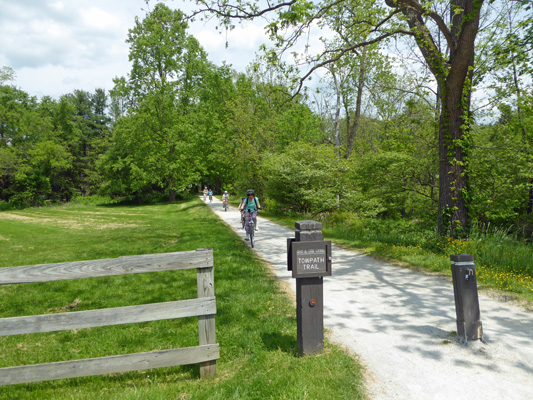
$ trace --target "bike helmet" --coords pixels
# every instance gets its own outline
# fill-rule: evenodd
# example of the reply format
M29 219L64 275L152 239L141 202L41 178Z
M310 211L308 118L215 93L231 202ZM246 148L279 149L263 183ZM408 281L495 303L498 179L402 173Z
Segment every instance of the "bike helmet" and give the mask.
M226 194L227 194L227 191L223 192Z
M247 191L247 195L253 195L254 194L254 190L250 189Z
M246 198L247 197L242 197L242 200L245 200Z

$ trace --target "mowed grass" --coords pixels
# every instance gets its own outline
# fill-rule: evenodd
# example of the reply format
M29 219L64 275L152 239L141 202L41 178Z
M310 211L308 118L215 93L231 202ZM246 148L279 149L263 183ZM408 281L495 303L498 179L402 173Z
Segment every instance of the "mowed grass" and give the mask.
M365 399L361 366L345 352L326 341L324 352L320 355L303 357L298 356L294 299L284 292L263 261L201 202L196 199L179 203L142 206L105 206L70 204L65 206L0 213L0 267L107 258L130 255L192 250L209 247L214 249L215 271L215 293L217 300L216 332L221 354L215 379L200 380L198 365L0 387L0 399L334 399ZM0 317L55 313L187 299L196 297L196 271L170 271L146 274L4 286L0 286ZM96 357L198 345L197 317L174 320L1 338L0 367Z

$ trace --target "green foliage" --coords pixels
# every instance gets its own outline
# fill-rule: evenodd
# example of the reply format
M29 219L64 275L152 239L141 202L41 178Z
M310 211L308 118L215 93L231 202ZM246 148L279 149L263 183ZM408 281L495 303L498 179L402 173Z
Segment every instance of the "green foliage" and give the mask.
M111 197L100 196L98 195L94 195L92 196L82 196L74 197L71 201L71 203L75 204L96 205L107 205L115 203Z
M265 161L265 178L266 184L265 193L269 198L274 199L280 208L300 212L312 211L316 213L329 212L339 207L339 200L352 191L346 180L349 164L346 160L337 156L334 147L327 145L311 145L306 143L296 142L282 154L271 154Z
M11 203L15 207L23 207L42 204L46 201L67 201L78 193L89 194L94 191L98 180L94 165L97 155L102 149L102 145L109 135L105 113L105 93L98 89L94 95L77 90L71 95L64 95L58 102L46 96L39 101L34 98L30 98L26 93L8 86L0 86L0 189L0 198Z
M241 192L253 187L261 197L266 184L264 166L264 158L269 154L281 153L296 142L305 141L312 143L320 142L324 135L320 127L320 122L307 105L298 97L290 101L286 92L286 88L267 79L259 71L255 71L251 76L239 75L235 81L236 95L229 104L231 116L229 120L231 136L235 141L234 156L238 163L234 166L235 176L235 187Z
M142 19L137 18L127 37L132 67L128 76L116 78L109 106L105 92L99 88L93 94L77 90L56 100L44 96L40 101L9 85L15 74L10 67L0 68L0 200L5 208L18 208L98 194L124 199L173 199L201 184L237 194L254 187L264 206L289 211L305 211L315 215L349 211L364 217L408 218L426 221L440 220L440 227L458 236L467 232L458 219L459 199L463 199L473 227L503 226L528 238L533 202L532 148L533 98L528 79L531 69L530 3L505 4L496 32L484 31L476 69L465 69L466 79L451 86L463 88L457 92L459 116L455 122L448 120L445 84L454 60L445 58L442 42L431 41L430 18L425 18L433 3L422 4L419 19L404 14L403 1L380 4L370 2L328 1L323 3L296 1L274 7L267 30L277 42L274 48L266 51L273 61L282 63L276 67L256 61L245 74L212 65L196 39L188 34L184 14L163 3L156 4ZM326 66L339 85L334 85L342 111L335 121L316 99L312 102L304 90L292 97L300 82L298 67L284 61L281 53L293 45L311 20L337 34L323 39L325 52L312 60L314 66ZM392 30L414 34L429 69L396 75L388 59L379 50L374 27L379 24L383 41ZM476 126L469 111L470 91L482 78L491 83L490 104L496 104L501 118ZM223 11L217 15L230 27L232 17L250 18L261 13L261 3L237 0L232 2L201 2L207 9ZM453 5L447 12L455 13L452 41L473 19L482 3L469 1L460 7ZM451 200L438 210L440 173L447 177L457 173L443 189ZM328 148L339 139L338 151L350 161L337 160ZM436 95L430 91L436 79L441 91ZM312 54L297 54L301 61L311 61ZM439 140L439 113L443 110L441 132ZM439 165L446 159L448 169L439 170ZM290 157L301 158L302 166ZM307 151L313 160L304 158Z
M233 112L231 105L233 100L237 94L233 79L233 71L227 67L213 68L207 70L202 81L202 85L199 89L200 101L195 116L194 126L196 130L195 149L198 153L200 159L198 167L201 175L201 182L208 183L217 191L222 190L227 190L233 193L237 168L235 155L238 145L232 130L231 116Z
M526 102L522 102L522 119L518 114L516 109L503 105L499 123L488 126L481 126L473 132L474 144L471 170L472 194L471 214L480 225L510 226L517 220L526 214L532 213L528 208L531 194L533 159L531 151L533 144L533 97L529 97L531 102L529 107Z
M14 80L16 75L14 70L10 67L4 66L0 68L0 86L2 86L6 83L11 81Z
M364 157L357 161L355 180L361 191L361 201L354 202L350 209L362 212L366 215L385 215L390 217L407 216L425 219L436 219L438 193L437 170L437 151L433 141L436 134L431 110L426 109L419 103L409 100L403 110L398 110L398 114L391 116L396 123L395 127L387 126L380 127L383 137L376 141L376 145L381 147L379 151L367 152Z
M186 33L187 24L182 21L181 11L173 11L160 2L142 21L137 20L134 28L130 30L127 42L130 43L130 57L132 68L129 79L116 79L113 94L115 101L122 96L128 99L128 115L117 121L110 151L100 162L100 167L107 179L100 192L113 195L135 194L140 195L154 188L168 192L170 201L175 200L175 193L183 190L200 180L200 155L198 145L204 127L197 125L196 105L200 98L200 88L203 80L211 66L207 61L205 53L196 39Z

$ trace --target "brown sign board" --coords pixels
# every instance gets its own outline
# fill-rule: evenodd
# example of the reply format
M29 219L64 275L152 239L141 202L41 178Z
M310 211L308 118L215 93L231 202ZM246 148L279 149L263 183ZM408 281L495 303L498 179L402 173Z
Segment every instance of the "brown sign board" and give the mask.
M331 241L307 241L301 242L293 241L290 245L291 252L290 257L291 261L290 266L292 269L292 278L298 278L332 276L331 263Z

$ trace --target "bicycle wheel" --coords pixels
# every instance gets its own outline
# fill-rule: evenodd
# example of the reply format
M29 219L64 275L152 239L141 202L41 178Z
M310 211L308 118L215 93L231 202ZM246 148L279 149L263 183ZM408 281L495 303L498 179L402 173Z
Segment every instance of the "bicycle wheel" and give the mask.
M250 244L253 249L254 246L254 234L255 229L254 224L252 219L249 224L249 229Z

